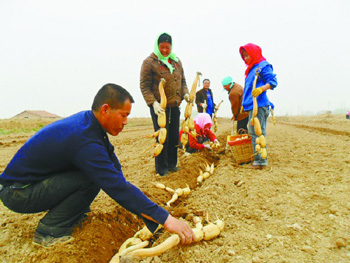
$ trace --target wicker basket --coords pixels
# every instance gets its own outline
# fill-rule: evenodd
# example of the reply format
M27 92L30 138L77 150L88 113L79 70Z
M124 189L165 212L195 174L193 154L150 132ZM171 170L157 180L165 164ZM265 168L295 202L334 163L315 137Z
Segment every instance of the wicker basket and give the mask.
M232 152L234 160L239 164L248 163L252 162L254 159L254 154L252 144L252 140L250 136L246 134L242 134L238 135L232 135L227 137L227 145L228 149Z

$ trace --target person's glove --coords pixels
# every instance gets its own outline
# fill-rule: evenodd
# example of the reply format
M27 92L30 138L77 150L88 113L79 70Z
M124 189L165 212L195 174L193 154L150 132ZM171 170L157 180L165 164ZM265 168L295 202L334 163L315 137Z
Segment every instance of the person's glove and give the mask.
M257 88L252 91L252 96L255 97L259 96L263 91L263 89L261 88Z
M204 144L204 148L208 150L211 150L211 146L208 144Z
M216 138L214 141L215 144L220 145L220 143Z
M241 106L240 113L241 115L244 111L244 107L242 106Z
M189 94L185 94L184 97L184 99L187 101L185 102L190 102L190 99Z
M165 112L165 111L156 100L153 104L153 108L156 115L159 115Z
M202 104L202 108L206 108L205 109L207 108L207 104L203 102Z

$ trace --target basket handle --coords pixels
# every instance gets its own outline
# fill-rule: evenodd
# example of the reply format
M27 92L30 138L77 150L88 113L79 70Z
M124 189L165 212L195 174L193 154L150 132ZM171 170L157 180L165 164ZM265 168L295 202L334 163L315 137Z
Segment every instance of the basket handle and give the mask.
M238 131L238 134L242 135L247 134L248 134L248 131L242 128L241 127Z

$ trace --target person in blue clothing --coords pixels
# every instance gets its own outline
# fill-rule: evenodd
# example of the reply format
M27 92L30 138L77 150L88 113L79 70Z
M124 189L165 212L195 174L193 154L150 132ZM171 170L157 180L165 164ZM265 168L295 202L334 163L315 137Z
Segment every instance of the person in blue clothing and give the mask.
M243 60L247 66L245 73L245 84L242 104L244 111L249 112L249 121L252 117L253 113L253 97L257 97L258 107L258 112L257 116L261 125L262 133L266 138L266 125L269 114L269 107L271 104L267 96L267 90L273 90L277 85L276 75L274 74L272 65L263 57L261 48L254 44L250 43L240 47L239 51ZM259 169L265 168L268 164L268 158L262 159L260 155L256 153L252 168ZM248 127L248 132L252 138L254 154L255 152L255 142L257 135L255 134L254 127L249 124ZM259 74L256 85L256 89L252 91L256 70L258 70Z
M131 212L142 218L149 230L154 232L160 223L166 230L179 234L182 244L190 244L194 236L193 231L186 223L171 216L167 211L150 200L138 188L127 181L123 175L122 168L107 135L117 136L128 123L127 119L131 111L133 99L129 92L116 84L106 84L97 92L92 105L92 110L80 112L46 126L29 139L18 151L0 176L0 199L7 208L19 213L35 213L45 211L49 212L39 221L32 243L47 247L60 243L66 243L72 240L71 234L74 228L86 215L90 210L90 205L101 189L122 206Z
M203 82L203 88L196 93L196 99L197 109L198 113L202 113L204 112L204 108L206 108L206 110L205 112L209 114L211 118L214 112L214 109L216 105L214 102L212 90L210 88L210 80L208 79L204 79Z

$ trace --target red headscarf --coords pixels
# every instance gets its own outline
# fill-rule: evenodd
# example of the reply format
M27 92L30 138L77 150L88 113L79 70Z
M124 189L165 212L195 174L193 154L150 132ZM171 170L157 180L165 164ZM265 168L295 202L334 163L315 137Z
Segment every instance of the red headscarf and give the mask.
M245 72L245 76L247 76L253 66L261 62L266 60L262 55L262 51L260 47L254 44L250 43L240 47L239 51L242 57L241 51L242 51L243 48L251 58L248 64L243 57L242 58L245 62L247 66L247 68Z

